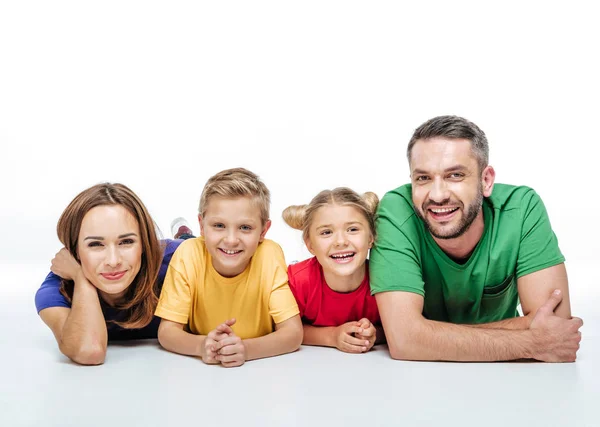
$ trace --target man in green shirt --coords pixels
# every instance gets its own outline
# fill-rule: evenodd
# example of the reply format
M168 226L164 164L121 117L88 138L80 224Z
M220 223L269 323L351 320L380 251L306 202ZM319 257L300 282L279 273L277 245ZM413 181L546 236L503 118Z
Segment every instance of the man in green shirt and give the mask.
M531 188L494 184L495 171L488 163L488 144L486 136L475 124L457 116L441 116L427 121L414 132L407 150L412 183L388 192L380 203L377 222L377 240L370 256L370 289L376 297L391 356L398 360L498 361L528 358L551 362L574 361L579 348L581 319L571 317L567 277L564 260L541 199ZM519 317L517 310L519 299L524 316Z

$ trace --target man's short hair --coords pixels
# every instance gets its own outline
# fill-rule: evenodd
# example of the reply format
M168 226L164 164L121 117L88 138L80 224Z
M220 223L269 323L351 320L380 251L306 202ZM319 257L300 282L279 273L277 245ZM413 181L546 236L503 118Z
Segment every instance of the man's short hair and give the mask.
M443 137L453 139L466 139L470 141L473 153L477 159L480 171L484 169L488 164L489 158L489 148L487 138L484 132L475 124L461 117L449 115L435 117L429 120L424 123L415 130L407 148L407 157L410 165L412 149L415 143L420 140L425 140L436 137Z

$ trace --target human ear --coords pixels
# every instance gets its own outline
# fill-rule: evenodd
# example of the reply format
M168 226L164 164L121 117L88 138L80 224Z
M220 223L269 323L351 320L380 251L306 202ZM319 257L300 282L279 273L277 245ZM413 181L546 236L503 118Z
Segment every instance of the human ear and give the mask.
M483 197L489 197L492 193L493 188L495 180L495 171L492 166L488 165L482 172L481 181L482 179Z
M265 226L264 226L260 236L259 242L261 242L264 240L265 236L271 225L271 220L268 220L265 224Z
M314 256L315 254L312 244L310 240L310 237L309 237L304 240L306 247L310 253Z
M198 214L198 219L200 227L200 232L201 236L204 236L204 227L202 215Z

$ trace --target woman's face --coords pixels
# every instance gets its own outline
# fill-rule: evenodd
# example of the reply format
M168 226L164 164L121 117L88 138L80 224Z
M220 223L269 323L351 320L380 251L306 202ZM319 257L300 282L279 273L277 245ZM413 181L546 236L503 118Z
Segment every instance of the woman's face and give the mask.
M83 219L78 239L78 254L85 277L98 289L101 296L108 304L113 304L121 298L140 270L141 264L142 246L138 222L122 205L104 205L93 208L87 212Z

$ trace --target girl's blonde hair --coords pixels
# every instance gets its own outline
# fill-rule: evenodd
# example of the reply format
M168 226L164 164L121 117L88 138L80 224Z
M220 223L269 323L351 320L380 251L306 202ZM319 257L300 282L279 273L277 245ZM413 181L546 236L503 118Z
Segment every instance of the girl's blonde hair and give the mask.
M315 212L320 208L328 205L351 206L357 209L363 214L369 225L369 228L374 239L376 238L375 223L376 212L379 201L378 196L372 192L367 192L362 195L360 195L351 189L346 187L339 187L332 190L324 190L315 196L308 205L293 205L288 207L283 211L282 216L285 222L291 227L295 229L302 230L305 242L309 237L309 230L314 218Z

